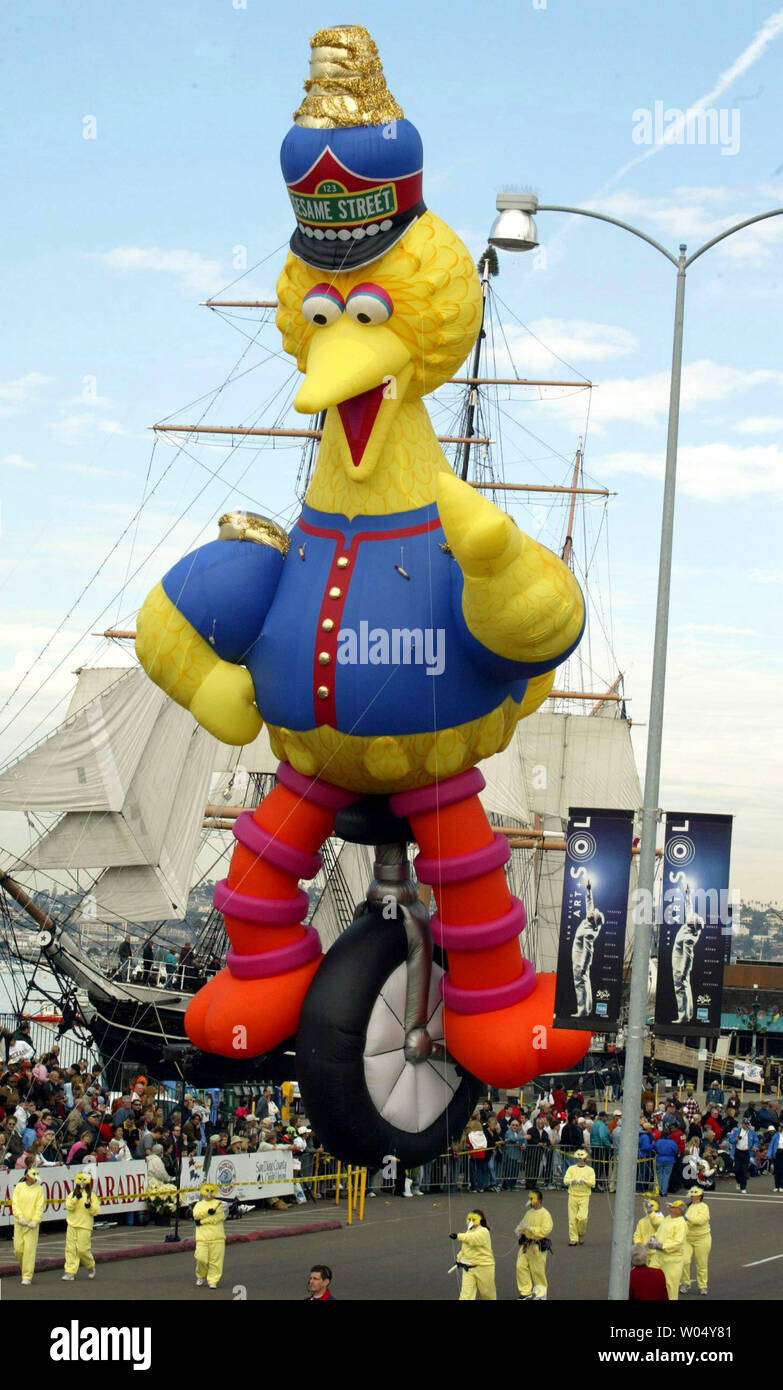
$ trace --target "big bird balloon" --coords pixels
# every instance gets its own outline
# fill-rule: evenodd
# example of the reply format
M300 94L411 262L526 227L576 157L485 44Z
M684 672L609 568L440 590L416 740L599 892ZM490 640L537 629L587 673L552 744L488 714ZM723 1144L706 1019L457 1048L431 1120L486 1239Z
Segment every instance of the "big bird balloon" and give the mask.
M297 222L278 284L277 322L285 348L304 375L293 405L302 413L327 412L316 464L302 511L290 534L253 513L223 517L218 538L182 558L148 596L138 619L137 654L150 677L218 739L238 746L251 742L265 722L279 767L276 786L256 809L239 815L229 875L214 891L231 943L225 967L193 997L185 1026L195 1046L233 1058L239 1032L249 1055L265 1054L295 1034L307 991L325 958L316 931L303 924L309 901L299 882L313 878L321 862L318 852L342 809L367 796L383 797L418 845L417 877L434 889L433 938L448 954L442 986L444 1034L449 1054L467 1073L502 1087L571 1065L584 1054L588 1034L553 1028L554 976L540 976L522 952L524 907L507 886L508 842L492 830L478 796L485 782L476 764L507 746L517 723L546 699L557 667L578 645L584 624L584 601L570 569L451 471L421 397L453 377L479 332L482 300L478 274L464 243L423 202L422 140L387 89L376 47L364 27L323 29L314 36L306 96L282 145L281 166Z

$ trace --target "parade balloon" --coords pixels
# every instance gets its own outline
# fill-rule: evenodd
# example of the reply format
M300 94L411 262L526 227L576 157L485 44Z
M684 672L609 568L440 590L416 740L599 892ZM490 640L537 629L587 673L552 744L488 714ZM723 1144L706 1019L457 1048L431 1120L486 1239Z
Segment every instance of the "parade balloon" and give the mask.
M523 956L525 909L507 884L508 840L492 829L480 801L480 761L507 747L518 721L539 707L553 686L555 668L575 650L583 631L585 603L570 568L451 471L421 398L459 370L481 329L482 295L476 267L461 240L423 201L422 140L386 87L375 43L359 26L322 30L314 36L307 94L282 145L281 166L296 223L278 285L277 326L303 377L293 404L303 414L326 413L316 464L301 514L288 534L266 518L236 511L221 518L218 538L184 557L149 595L138 619L137 653L149 676L219 739L242 746L265 724L279 765L277 784L256 809L238 816L230 870L214 891L231 943L225 967L194 996L185 1018L189 1037L200 1049L228 1057L261 1055L297 1034L297 1073L311 1120L328 1073L330 1096L344 1092L374 1137L374 1156L430 1157L464 1126L481 1082L509 1086L574 1064L586 1052L589 1034L552 1028L554 984ZM317 875L322 844L334 832L402 852L383 856L363 914L326 956L307 918L310 902L301 884ZM335 1153L352 1157L346 1106L329 1105L318 1116L318 1134ZM417 844L416 877L433 889L437 911L431 922L411 886L404 846Z

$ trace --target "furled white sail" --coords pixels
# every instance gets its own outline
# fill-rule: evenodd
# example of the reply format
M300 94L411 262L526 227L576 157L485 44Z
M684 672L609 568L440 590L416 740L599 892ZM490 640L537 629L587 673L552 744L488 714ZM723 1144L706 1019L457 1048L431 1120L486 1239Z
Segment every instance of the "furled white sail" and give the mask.
M167 698L138 667L124 672L99 694L85 703L78 691L71 703L75 710L49 738L0 773L0 810L35 811L120 811L153 728ZM86 698L94 673L80 673L81 692Z
M532 815L527 783L528 779L523 745L517 731L506 749L481 763L480 768L487 786L479 796L486 811L500 823L512 825L527 826L532 825Z
M541 711L519 725L517 735L524 749L525 774L533 817L546 838L561 838L565 831L570 807L637 810L641 804L641 789L632 746L629 722L614 712L593 716ZM537 970L555 970L559 938L565 853L546 849L537 856L533 891L528 897L529 941L535 944L532 953Z
M280 760L273 754L266 725L264 725L260 733L253 742L239 749L235 748L231 750L235 756L235 765L240 768L244 768L248 773L275 773Z
M279 761L272 752L266 725L251 744L241 747L220 743L216 764L217 769L210 790L209 799L212 804L240 805L254 804L257 799L255 783L251 780L254 774L275 775Z
M520 723L507 750L481 764L487 785L480 797L486 809L498 823L526 826L544 833L545 839L563 839L570 807L637 809L641 806L641 789L631 741L630 724L613 710L592 716L540 711ZM507 872L513 890L526 901L528 921L523 945L539 970L555 970L557 961L565 854L556 850L514 850ZM631 892L636 868L631 869Z
M532 813L567 820L569 808L581 806L634 809L641 805L640 784L631 742L629 722L622 718L539 712L517 725L515 739L521 744L527 797Z
M161 852L175 794L194 728L192 716L173 702L166 701L159 713L121 808L118 812L68 812L26 853L25 866L43 869L102 869L108 866L120 867L157 864Z
M70 699L65 719L69 719L127 675L132 668L124 666L122 667L81 667L77 672L77 682Z
M144 865L108 867L98 878L93 889L95 919L102 922L131 921L135 922L184 918L195 869L195 862L202 836L203 811L217 754L217 741L190 721L191 730L186 751L174 789L165 834L155 862Z

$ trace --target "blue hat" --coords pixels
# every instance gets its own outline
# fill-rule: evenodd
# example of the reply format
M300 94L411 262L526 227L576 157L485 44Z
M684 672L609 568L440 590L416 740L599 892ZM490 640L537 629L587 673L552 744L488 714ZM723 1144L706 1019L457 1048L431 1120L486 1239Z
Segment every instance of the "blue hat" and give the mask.
M422 144L417 129L407 120L387 89L375 45L364 27L352 26L319 31L312 39L311 76L305 84L307 95L281 148L281 166L298 224L289 244L293 253L308 264L327 271L351 270L365 265L385 254L426 209L422 197Z

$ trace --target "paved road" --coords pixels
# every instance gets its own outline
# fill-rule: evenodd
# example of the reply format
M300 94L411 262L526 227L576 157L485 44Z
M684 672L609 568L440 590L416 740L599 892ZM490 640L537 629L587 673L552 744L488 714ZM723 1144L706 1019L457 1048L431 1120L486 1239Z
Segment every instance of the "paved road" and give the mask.
M228 1247L222 1288L215 1292L194 1289L192 1252L99 1265L96 1279L88 1283L83 1273L74 1284L62 1283L58 1272L38 1274L31 1290L22 1290L18 1279L2 1279L2 1302L33 1298L67 1302L74 1311L79 1304L107 1299L231 1301L235 1296L255 1300L296 1300L305 1298L307 1270L316 1262L329 1263L335 1271L334 1292L339 1300L454 1300L458 1294L457 1275L447 1275L455 1247L448 1239L449 1230L463 1228L469 1198L443 1195L407 1199L382 1197L368 1202L365 1222L337 1231ZM779 1301L783 1267L783 1198L756 1189L745 1198L731 1193L710 1196L713 1236L710 1294L717 1300ZM556 1191L545 1196L554 1220L554 1250L548 1263L551 1301L605 1300L613 1197L604 1193L593 1197L586 1245L571 1250L567 1243L566 1195ZM512 1230L523 1212L523 1193L487 1194L480 1201L490 1223L497 1263L498 1298L515 1300L514 1267L517 1249ZM319 1215L337 1214L332 1204L319 1204Z

